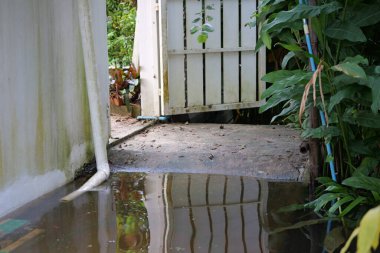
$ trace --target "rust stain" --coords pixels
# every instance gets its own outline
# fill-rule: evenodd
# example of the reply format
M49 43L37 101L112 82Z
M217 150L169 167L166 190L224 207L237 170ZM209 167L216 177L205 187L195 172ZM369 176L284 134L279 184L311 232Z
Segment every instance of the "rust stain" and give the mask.
M163 98L164 104L165 106L169 104L169 91L168 76L168 72L166 69L163 74Z

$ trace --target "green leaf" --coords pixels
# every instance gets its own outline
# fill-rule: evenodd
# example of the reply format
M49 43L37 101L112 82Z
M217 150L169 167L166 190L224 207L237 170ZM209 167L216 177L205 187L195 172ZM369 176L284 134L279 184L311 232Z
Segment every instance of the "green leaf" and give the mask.
M380 193L380 179L378 178L366 176L354 176L346 179L341 183L344 185L349 186L353 188L369 190L367 191L373 191L379 193Z
M318 40L321 44L321 47L324 48L325 48L324 33L325 24L320 20L324 20L323 19L322 17L313 17L311 22L312 28L313 32L314 31L317 36Z
M207 21L211 22L214 18L211 16L207 15L206 18Z
M333 39L342 40L347 40L353 42L366 42L367 40L364 34L360 28L360 27L353 24L349 22L344 22L338 21L326 28L325 35Z
M199 17L197 18L195 18L192 22L192 23L196 23L200 21L202 19Z
M342 72L347 75L356 78L361 78L365 79L366 77L366 75L363 69L358 64L349 62L345 62L341 63L332 67L333 70Z
M328 108L328 112L330 113L336 105L340 103L342 100L347 99L353 99L357 91L358 92L361 88L361 87L357 85L350 85L340 90L335 94L332 96L331 96Z
M379 163L380 162L376 159L371 157L365 157L362 161L360 165L354 173L353 176L360 176L362 175L367 176L376 168Z
M214 29L211 24L207 23L206 23L202 25L202 31L209 32L213 32L214 30Z
M295 44L291 44L279 43L275 44L277 45L281 45L281 46L289 51L295 51L295 52L299 51L303 51L301 47L299 45Z
M377 152L376 152L378 145L378 140L370 140L366 139L365 141L358 140L356 141L352 141L352 143L350 145L350 151L354 153L355 154L367 156L378 157L376 156Z
M372 191L372 195L375 201L378 203L380 202L380 194L376 192Z
M287 89L284 89L280 92L275 94L268 99L264 105L260 107L259 112L260 113L261 113L289 99L289 88L285 88Z
M214 10L214 6L212 5L207 5L206 8L208 10Z
M273 117L272 118L270 123L272 123L279 117L281 117L289 114L290 113L294 112L294 111L298 110L299 106L299 102L297 101L292 100L289 106L285 108L278 114Z
M357 55L353 57L348 57L342 62L347 62L357 64L367 65L369 64L368 59L363 57L364 56L358 55Z
M271 49L272 40L269 34L270 33L264 32L262 33L261 34L261 38L265 46L269 49Z
M275 106L281 103L290 99L295 99L299 100L302 95L303 91L303 87L299 86L294 86L296 87L288 87L280 90L272 95L268 101L261 108L260 106L259 112L262 112Z
M292 59L295 55L295 53L291 51L292 52L289 52L285 55L281 64L281 68L284 69L285 69L290 59Z
M376 77L371 76L368 78L368 82L371 89L372 98L372 102L371 109L373 113L377 113L380 109L380 77L376 76Z
M342 217L344 216L353 210L354 208L363 203L366 201L366 198L361 196L359 196L344 209L343 210L340 214L339 216Z
M298 86L302 88L300 95L302 95L303 91L303 86L299 84L307 83L310 79L312 75L312 73L298 70L294 71L284 71L284 73L282 70L278 71L272 72L264 76L262 79L263 80L267 82L274 82L272 86L271 86L263 92L261 98L264 99L276 93L282 92L283 89L288 87L292 87L295 85L300 85ZM294 95L296 94L292 94L290 95ZM294 96L289 97L290 98Z
M321 14L328 14L336 11L340 9L341 7L339 3L334 1L327 4L316 6L307 5L301 4L298 5L294 8L288 11L280 11L272 21L268 23L263 25L262 30L269 32L280 32L283 28L290 27L293 25L295 21L299 21L298 22L304 18L309 18L317 16Z
M337 199L342 195L339 193L325 193L320 196L315 200L312 202L314 206L314 211L317 212L318 212L324 207L332 201Z
M197 39L198 43L205 43L207 41L208 37L208 33L204 32L201 32L200 35L198 35Z
M327 187L324 191L327 192L344 193L348 193L348 189L345 187L339 184L335 184L337 185L331 185Z
M323 138L327 138L331 139L333 137L340 136L340 131L338 127L332 126L327 127L325 126L321 126L317 128L308 128L304 131L302 132L301 137L306 138L319 138L317 139Z
M334 184L338 185L337 183L333 181L330 177L319 177L316 179L320 184L325 185Z
M346 196L342 198L335 202L332 206L328 211L329 213L334 214L335 214L336 210L340 207L349 202L354 200L355 198L353 196L347 195L349 196Z
M275 82L292 76L299 72L307 73L299 70L277 70L279 71L275 71L268 73L262 77L262 81L270 83L274 83Z
M364 8L361 8L355 11L354 10L354 15L352 19L349 21L351 22L357 26L362 27L363 27L376 24L380 21L380 7L378 3L373 4L365 6Z
M200 30L200 27L198 26L193 26L190 31L190 32L192 35L196 33Z
M371 112L365 111L358 111L352 108L347 110L346 111L343 116L343 120L352 124L356 124L362 126L370 128L380 129L380 114L376 114Z

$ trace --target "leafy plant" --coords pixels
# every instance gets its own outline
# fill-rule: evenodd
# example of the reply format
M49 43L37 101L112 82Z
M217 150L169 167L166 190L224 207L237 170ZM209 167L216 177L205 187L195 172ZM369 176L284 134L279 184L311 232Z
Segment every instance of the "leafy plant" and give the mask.
M108 42L108 46L109 64L120 67L126 66L130 64L132 58L136 17L136 2L129 0L107 0L107 18L108 16L107 25L108 34L107 36Z
M322 216L344 218L345 229L352 229L369 209L380 204L380 181L379 176L380 150L380 56L379 51L380 37L377 28L380 18L380 0L317 0L315 6L300 4L295 1L273 0L262 0L259 5L259 10L252 15L253 19L248 25L252 26L259 25L259 38L256 46L256 50L264 46L270 49L281 47L288 51L282 60L282 70L271 72L263 77L264 81L272 84L261 96L268 101L259 110L263 112L276 106L283 106L282 112L273 117L273 121L281 118L296 125L301 121L302 137L307 138L319 138L333 146L333 157L325 157L326 162L334 161L337 168L337 183L326 177L318 179L322 185L318 188L317 199L305 205ZM307 50L302 18L311 21L311 28L314 32L318 47L314 49L314 54L310 55ZM310 125L309 110L315 107L328 116L328 125L313 129ZM320 66L318 78L309 71L309 60L310 56ZM329 176L329 171L324 169L324 175ZM312 95L314 99L306 99Z
M289 51L282 61L283 70L268 73L262 80L273 84L262 95L262 99L267 99L267 103L259 109L263 112L280 104L284 106L282 112L274 117L276 120L279 116L298 121L302 120L297 113L300 109L302 96L305 89L305 85L311 78L311 74L308 70L308 54L302 28L302 19L306 18L312 20L312 26L318 38L319 45L317 55L311 56L323 66L320 84L316 83L315 89L323 91L319 94L314 94L317 102L316 106L322 111L326 110L330 120L329 127L311 130L308 123L309 115L301 115L305 120L302 126L304 137L323 138L332 143L335 148L334 154L339 170L339 176L341 180L352 175L358 168L364 159L369 158L380 161L380 156L372 149L364 148L369 146L376 149L380 148L380 116L379 112L380 106L380 58L368 52L380 41L379 36L373 32L380 21L380 1L363 1L359 0L343 1L317 1L317 5L313 6L278 0L261 1L259 8L262 10L253 15L261 26L257 49L265 45L269 50L273 46L282 47ZM314 106L313 100L307 100L306 109ZM326 102L326 108L323 108L322 95ZM254 21L249 25L256 25Z
M318 181L322 184L319 188L320 192L317 199L306 204L305 207L314 209L314 211L322 216L335 217L343 217L356 221L364 215L365 211L380 204L380 179L378 178L361 175L353 176L346 179L340 184L327 177L319 178Z
M197 39L198 43L204 43L207 41L209 33L214 31L213 27L209 22L213 21L213 17L209 15L206 15L206 10L210 11L215 9L212 5L207 5L202 11L195 14L195 17L193 21L192 20L193 25L191 28L190 32L192 35L197 34Z
M370 210L366 213L361 221L359 226L353 231L350 237L341 251L341 253L347 252L350 245L355 237L357 237L357 253L367 253L372 252L372 249L375 250L379 247L380 229L380 206L378 206Z

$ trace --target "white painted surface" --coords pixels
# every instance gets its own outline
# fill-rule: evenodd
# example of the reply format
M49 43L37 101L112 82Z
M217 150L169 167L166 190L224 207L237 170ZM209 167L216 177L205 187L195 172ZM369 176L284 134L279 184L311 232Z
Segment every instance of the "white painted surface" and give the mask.
M222 83L221 72L221 53L216 53L212 54L206 54L205 62L206 96L206 105L221 104L221 87ZM214 32L210 33L208 39L206 43L206 49L212 49L221 50L221 28L220 5L220 0L205 0L205 6L213 6L214 10L206 10L206 16L210 16L214 19L208 22L215 28Z
M137 21L136 26L139 44L137 49L139 53L141 90L141 112L143 116L159 116L160 99L159 84L159 75L158 71L159 67L158 38L158 30L156 12L157 12L155 0L138 0Z
M48 192L53 190L60 186L64 185L66 182L66 177L64 173L60 170L53 170L41 175L37 176L33 175L23 175L16 180L6 185L5 189L0 192L0 200L1 204L0 213L0 217L14 210L16 206L20 206L28 202L33 199L37 198Z
M169 58L167 58L168 64L168 69L167 74L169 83L174 83L177 85L170 85L167 87L168 91L165 98L165 91L164 94L164 107L174 107L185 108L185 70L184 66L185 56L183 53L178 55L169 55ZM183 2L175 0L168 0L167 11L167 31L172 31L172 36L167 37L167 50L183 50L184 46L184 42L183 38L184 34L183 25L183 21L181 22L183 18Z
M223 85L223 95L224 93L223 99L224 103L228 103L239 102L239 52L227 52L223 54L223 78L224 76ZM223 3L224 12L223 10L223 20L226 22L223 22L223 47L232 48L239 47L239 2L235 0L225 0Z
M256 77L258 73L256 61L257 61L257 55L252 52L241 52L241 101L246 102L250 101L254 98L256 98L257 93L256 89L258 85L256 82L252 82L252 76ZM251 15L256 9L256 4L248 0L242 0L241 3L242 7L241 8L245 10L240 14L242 15L241 20L241 47L255 47L257 38L256 37L256 28L250 28L246 25L250 20Z
M55 188L72 179L75 171L93 156L93 148L91 134L91 127L83 61L83 54L79 30L77 4L75 0L60 1L56 0L1 0L0 5L0 197L0 216ZM94 43L96 50L96 63L97 73L101 82L98 92L100 96L99 108L105 135L101 137L106 141L108 130L107 114L108 95L107 78L106 16L104 0L92 0L91 8L96 18L93 22ZM38 189L32 190L35 185L39 185ZM38 180L26 180L25 178ZM8 203L6 209L4 203Z
M187 57L187 103L188 107L199 105L203 105L203 59L202 54L188 54ZM191 34L190 30L193 25L193 20L197 17L196 13L202 12L202 2L197 0L186 0L186 39L187 45L186 49L202 49L202 44L198 43L197 36ZM170 35L170 29L169 32Z

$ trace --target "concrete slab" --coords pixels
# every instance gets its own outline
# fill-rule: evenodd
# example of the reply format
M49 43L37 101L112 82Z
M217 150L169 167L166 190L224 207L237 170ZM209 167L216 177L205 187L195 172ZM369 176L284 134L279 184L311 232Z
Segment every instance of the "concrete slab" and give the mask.
M149 172L167 172L200 173L253 176L273 180L280 180L301 181L308 179L307 172L307 155L299 153L299 146L301 142L298 131L282 126L261 126L228 124L222 126L218 124L158 124L110 149L109 158L113 170Z
M134 118L129 115L125 116L121 115L111 114L110 121L111 129L111 133L109 141L109 145L111 146L116 145L121 142L122 142L124 138L139 132L150 126L153 122L145 121L139 121L135 118Z

